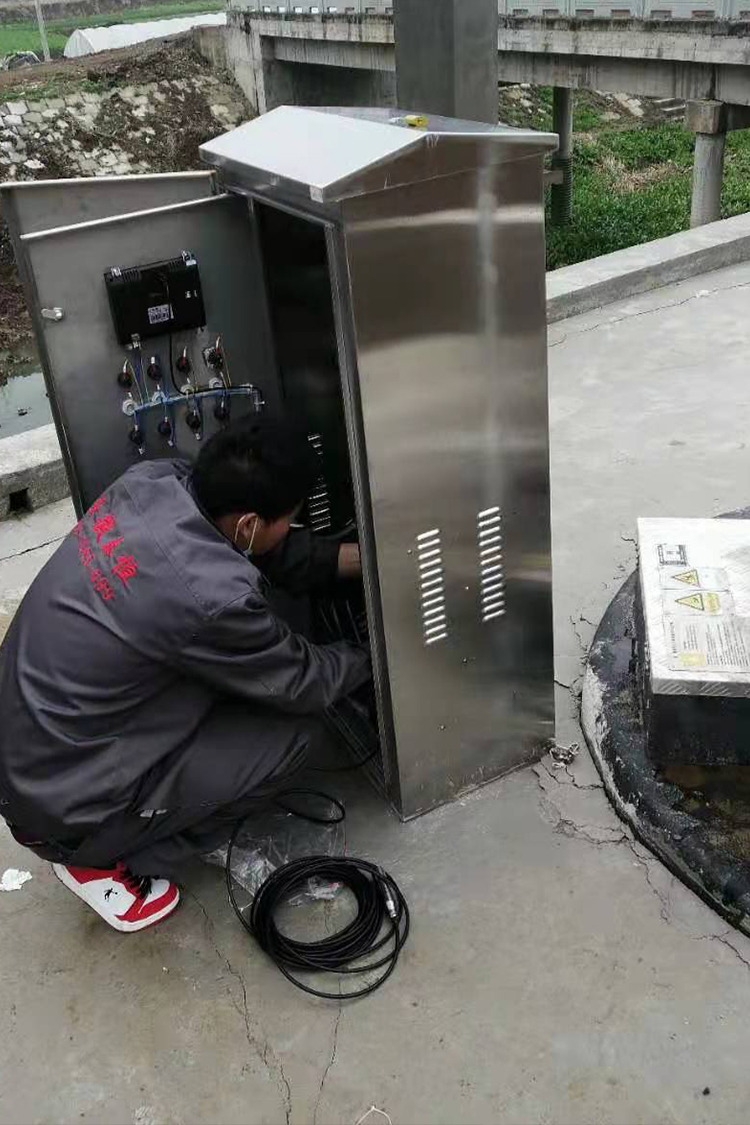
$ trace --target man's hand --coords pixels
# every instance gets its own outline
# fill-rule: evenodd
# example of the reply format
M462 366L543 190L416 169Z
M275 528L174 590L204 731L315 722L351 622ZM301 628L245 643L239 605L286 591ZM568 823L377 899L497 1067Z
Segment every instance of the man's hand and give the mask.
M340 545L338 559L338 577L342 579L349 579L361 577L361 566L359 545L356 543L344 543Z

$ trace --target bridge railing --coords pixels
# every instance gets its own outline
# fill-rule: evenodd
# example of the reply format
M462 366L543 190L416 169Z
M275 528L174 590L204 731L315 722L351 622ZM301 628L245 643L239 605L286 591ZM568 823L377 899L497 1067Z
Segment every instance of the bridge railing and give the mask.
M500 16L523 18L595 20L600 19L612 20L705 21L750 21L750 0L633 0L629 3L625 0L498 0L498 12ZM343 15L393 15L393 3L385 0L351 0L345 3L329 3L323 0L317 4L262 4L252 0L245 4L235 0L233 6L268 14Z

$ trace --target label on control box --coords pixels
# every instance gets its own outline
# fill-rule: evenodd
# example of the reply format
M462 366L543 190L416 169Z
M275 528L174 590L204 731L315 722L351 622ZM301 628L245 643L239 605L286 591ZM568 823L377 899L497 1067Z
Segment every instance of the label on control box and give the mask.
M750 672L750 619L733 616L700 618L696 616L687 618L666 617L664 622L667 643L671 650L669 665L675 671L694 671L698 670L736 672Z
M660 565L665 566L673 565L686 566L688 562L686 547L682 544L669 544L663 543L658 545L658 556Z
M724 569L696 567L685 570L660 570L661 588L685 591L686 586L689 590L710 590L721 591L730 589L728 572Z
M665 613L681 616L698 614L703 615L718 615L734 612L734 602L730 591L698 590L691 592L686 590L668 589L662 591L662 602Z
M149 307L147 311L148 319L150 324L165 323L172 319L172 313L171 306L166 303L159 305Z

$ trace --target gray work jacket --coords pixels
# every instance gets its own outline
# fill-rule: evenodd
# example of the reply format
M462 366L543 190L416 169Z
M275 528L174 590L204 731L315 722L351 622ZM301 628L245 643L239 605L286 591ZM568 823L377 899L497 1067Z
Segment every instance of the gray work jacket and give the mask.
M109 814L128 808L142 778L163 759L191 742L211 708L225 695L295 714L318 713L359 686L370 676L368 654L344 642L320 647L293 633L269 608L267 579L202 513L190 491L188 464L176 460L146 461L130 469L105 492L56 551L30 587L0 649L0 812L10 821L44 835L82 835ZM299 588L332 576L336 566L337 545L326 543L327 555L312 574L309 553L302 552L291 570ZM252 753L252 730L248 722L248 750Z

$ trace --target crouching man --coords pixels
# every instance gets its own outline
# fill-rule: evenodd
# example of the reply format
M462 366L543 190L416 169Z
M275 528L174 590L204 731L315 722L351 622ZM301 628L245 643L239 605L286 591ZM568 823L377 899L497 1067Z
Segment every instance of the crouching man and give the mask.
M289 525L319 473L319 461L305 439L263 417L224 430L205 445L194 467L172 460L145 461L127 471L94 504L33 582L0 649L0 809L17 841L51 862L58 878L118 931L136 931L161 920L176 908L180 894L171 879L185 857L212 848L228 835L229 822L247 813L301 766L321 729L319 718L327 707L362 685L370 675L368 654L346 643L316 646L292 632L270 607L268 573L281 585L313 592L359 572L358 547L319 540Z

